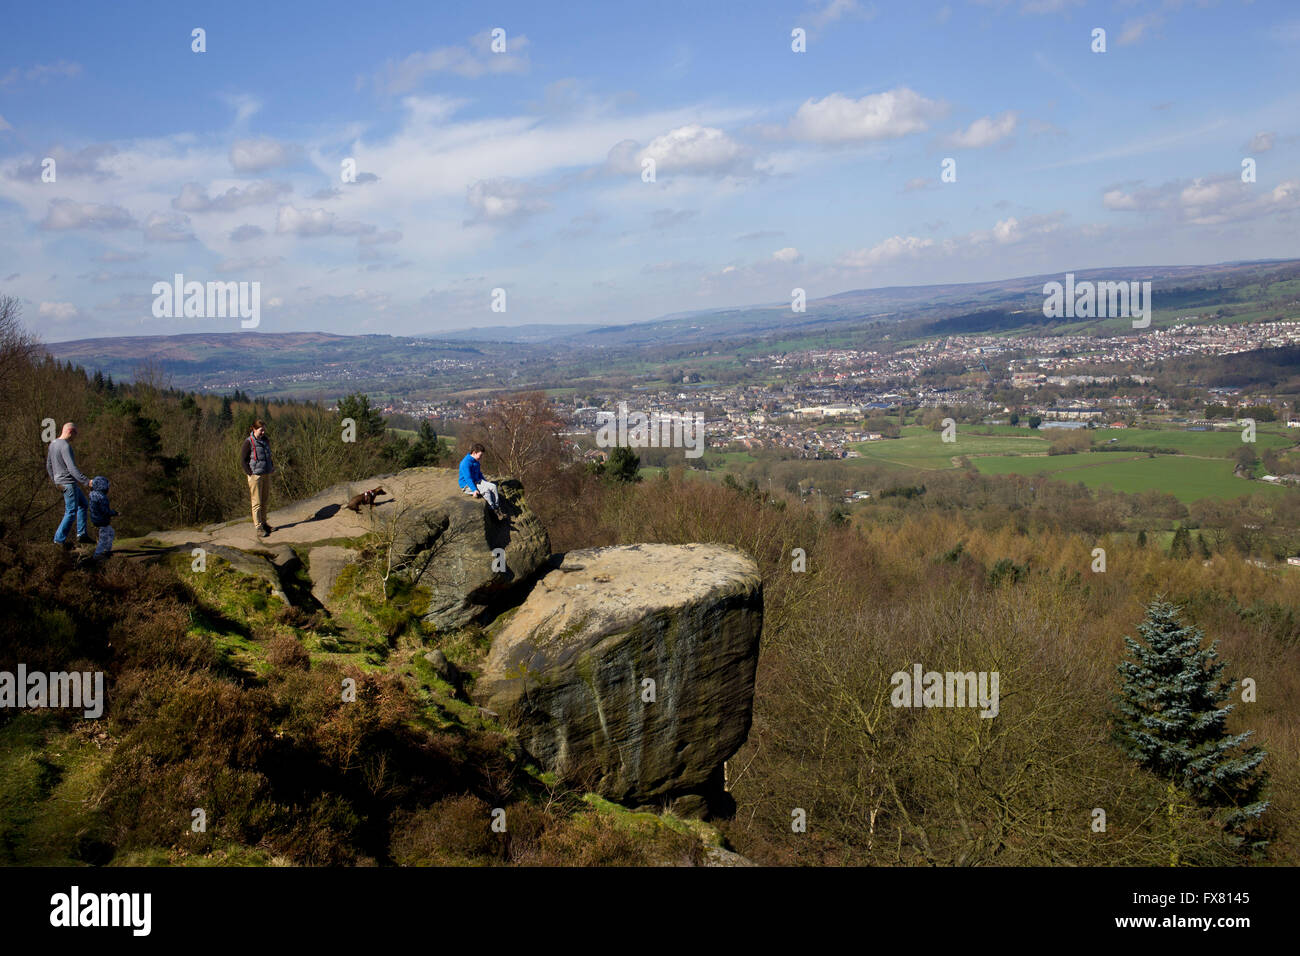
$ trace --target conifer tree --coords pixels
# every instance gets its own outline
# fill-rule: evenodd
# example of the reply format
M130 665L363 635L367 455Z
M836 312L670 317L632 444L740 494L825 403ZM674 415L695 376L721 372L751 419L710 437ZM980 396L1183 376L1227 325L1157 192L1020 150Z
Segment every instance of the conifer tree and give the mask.
M1124 636L1129 656L1118 665L1123 679L1118 707L1117 732L1122 747L1133 759L1188 794L1200 807L1226 811L1221 818L1225 829L1237 835L1239 844L1269 804L1260 798L1266 777L1258 768L1267 754L1257 746L1242 747L1252 732L1228 734L1225 722L1234 705L1227 704L1235 683L1223 674L1226 664L1217 657L1218 640L1202 648L1203 632L1178 620L1178 608L1158 600L1148 605L1145 621L1139 626L1140 640ZM1251 845L1262 846L1264 841L1257 839Z
M1190 535L1188 529L1181 524L1176 530L1171 543L1169 555L1172 558L1180 558L1185 559L1191 557L1191 550Z

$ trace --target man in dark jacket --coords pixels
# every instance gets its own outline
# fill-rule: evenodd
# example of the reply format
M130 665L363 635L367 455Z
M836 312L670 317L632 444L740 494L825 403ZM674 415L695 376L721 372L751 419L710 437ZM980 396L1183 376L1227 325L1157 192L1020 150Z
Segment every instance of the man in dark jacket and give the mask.
M254 528L261 537L267 537L274 530L266 523L266 506L269 499L270 477L274 470L264 422L259 419L254 422L253 429L241 447L241 466L248 479Z
M47 452L47 473L63 494L65 502L65 514L54 535L54 542L69 550L74 545L66 539L75 519L78 543L96 543L88 534L87 521L88 499L80 486L90 487L90 480L77 468L71 445L77 434L75 423L69 422L63 425L60 437L52 441Z

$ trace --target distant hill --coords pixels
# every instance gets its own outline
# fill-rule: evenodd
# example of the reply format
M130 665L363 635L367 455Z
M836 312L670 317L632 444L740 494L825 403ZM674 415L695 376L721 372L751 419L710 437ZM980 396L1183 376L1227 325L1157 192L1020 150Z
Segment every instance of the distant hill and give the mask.
M120 378L133 378L143 363L153 363L176 387L223 392L237 387L258 395L333 396L359 389L375 394L486 387L520 387L530 378L554 382L559 365L590 369L591 362L578 356L588 349L606 352L722 344L739 339L797 339L825 333L881 335L895 328L908 337L1044 328L1063 323L1042 317L1043 284L1063 276L1063 272L985 282L852 290L809 300L805 312L793 313L788 302L672 314L650 321L610 325L548 324L467 329L427 336L343 335L319 332L240 332L85 339L47 345L54 357ZM1268 315L1295 308L1300 277L1300 259L1196 266L1152 266L1073 270L1077 280L1152 281L1155 309L1170 321L1184 310L1208 315L1223 307Z

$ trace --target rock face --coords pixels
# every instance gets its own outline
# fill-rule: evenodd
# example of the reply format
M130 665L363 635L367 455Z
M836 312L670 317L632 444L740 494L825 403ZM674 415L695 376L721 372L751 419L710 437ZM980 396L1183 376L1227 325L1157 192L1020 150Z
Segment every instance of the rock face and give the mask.
M148 537L176 549L203 547L226 558L240 570L268 580L276 596L288 602L277 574L295 570L296 551L307 554L312 596L329 609L332 587L340 571L358 556L358 552L342 545L372 534L371 542L392 551L395 563L432 593L425 618L445 630L469 623L499 595L534 577L549 559L549 537L538 519L527 507L520 483L511 479L499 482L505 520L496 519L483 502L460 492L455 469L415 468L351 483L335 485L310 498L274 508L267 514L274 533L260 539L247 519L190 530L159 532ZM382 485L387 491L373 508L354 513L343 506L357 490Z
M548 770L576 776L581 784L628 805L677 804L676 809L699 810L701 796L717 798L722 765L743 743L749 731L762 613L761 583L756 562L736 549L722 546L645 544L568 552L560 565L545 575L495 638L486 666L473 692L478 701L519 728L521 743Z

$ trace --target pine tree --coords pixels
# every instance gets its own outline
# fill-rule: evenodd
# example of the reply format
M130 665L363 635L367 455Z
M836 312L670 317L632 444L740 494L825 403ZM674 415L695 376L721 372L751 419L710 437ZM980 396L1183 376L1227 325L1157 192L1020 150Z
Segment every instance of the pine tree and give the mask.
M603 475L611 481L629 483L639 482L640 459L638 455L626 446L616 446L611 452L603 468Z
M403 452L400 463L402 468L419 467L436 465L446 452L446 447L439 439L428 420L421 420L416 439Z
M1202 648L1203 632L1178 621L1178 607L1156 600L1147 607L1146 620L1138 627L1142 640L1123 637L1130 656L1118 665L1123 679L1118 707L1117 734L1122 747L1133 759L1188 794L1200 807L1226 810L1222 821L1225 829L1240 835L1258 819L1269 804L1259 798L1266 778L1258 768L1267 754L1257 746L1241 747L1253 732L1227 734L1226 720L1234 705L1227 704L1235 683L1222 675L1226 664L1217 657L1218 640ZM1254 840L1253 846L1263 846L1263 840Z
M1172 558L1180 558L1185 559L1191 557L1191 552L1190 535L1188 529L1184 526L1180 525L1176 530L1171 543L1169 555Z

